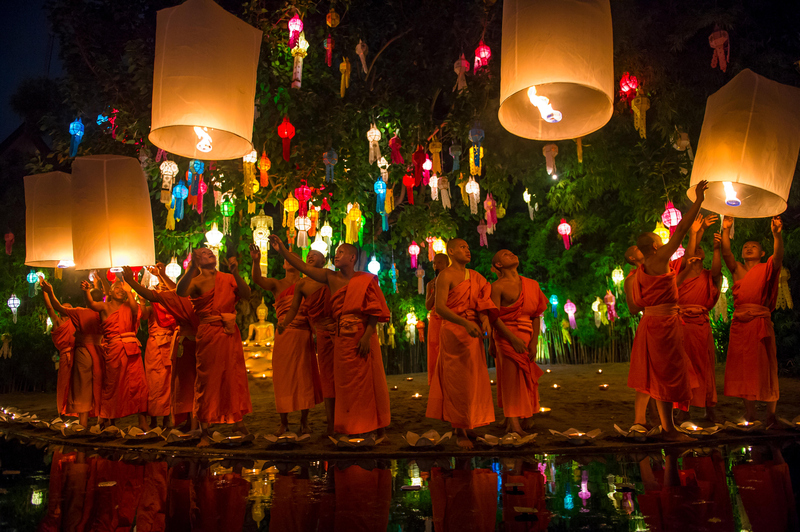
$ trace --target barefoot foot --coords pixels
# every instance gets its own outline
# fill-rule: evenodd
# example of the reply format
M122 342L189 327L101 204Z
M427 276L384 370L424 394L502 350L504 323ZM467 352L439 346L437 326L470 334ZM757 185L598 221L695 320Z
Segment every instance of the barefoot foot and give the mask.
M276 432L272 433L276 436L280 436L284 434L288 430L288 426L284 425L280 425L279 429Z
M199 448L204 448L209 447L213 443L209 436L204 434L201 438L199 443L198 443L196 447Z
M312 434L312 431L308 425L309 424L304 424L302 425L301 426L301 434Z
M684 442L688 443L697 441L693 438L692 438L686 434L676 431L672 432L662 432L662 440L670 442Z
M459 435L458 437L457 435L457 443L458 447L469 450L474 448L474 444L472 442L468 437Z

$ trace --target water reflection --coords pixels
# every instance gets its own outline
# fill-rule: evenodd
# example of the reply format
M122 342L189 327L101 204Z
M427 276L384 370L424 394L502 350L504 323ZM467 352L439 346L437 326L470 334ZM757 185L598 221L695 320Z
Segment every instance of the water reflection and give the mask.
M286 463L242 461L168 459L147 462L86 453L36 449L16 442L0 443L0 530L181 532L298 531L331 532L426 531L526 532L551 530L698 531L770 532L799 530L792 480L800 470L800 447L794 444L784 449L777 446L700 449L681 453L673 450L647 455L606 455L586 456L538 455L515 459L469 458Z

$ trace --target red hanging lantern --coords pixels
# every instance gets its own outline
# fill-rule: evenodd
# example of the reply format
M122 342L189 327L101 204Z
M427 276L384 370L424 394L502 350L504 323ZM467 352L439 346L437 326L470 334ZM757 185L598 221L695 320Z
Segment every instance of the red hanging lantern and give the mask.
M412 243L408 248L410 256L411 267L416 269L417 265L417 258L420 252L420 248L418 244L413 240Z
M264 150L258 164L258 168L260 172L260 186L264 187L268 186L269 182L269 177L268 172L271 167L271 162L267 155Z
M415 184L415 178L410 174L406 173L403 178L403 185L407 187L407 192L408 200L411 205L415 205L414 204L413 188Z
M475 49L474 72L475 74L483 67L488 66L489 59L491 58L491 49L481 40L478 47Z
M295 128L290 122L288 116L284 116L282 124L278 126L278 136L283 139L283 159L288 162L291 154L291 140L295 135Z
M295 197L299 203L299 209L298 216L302 217L307 215L308 209L308 202L312 195L312 189L307 186L306 180L301 180L301 185L295 189Z
M415 186L419 186L422 184L423 172L423 165L427 159L427 155L423 146L419 145L416 150L412 156L412 160L414 168L414 178Z
M570 242L571 226L567 223L565 219L561 219L561 223L559 224L557 229L559 234L561 235L564 243L565 249L570 249Z
M290 32L289 43L289 48L292 49L296 46L300 33L303 29L303 23L297 13L288 21L288 27Z
M620 98L629 105L636 94L639 85L636 77L631 75L626 71L620 79Z
M673 235L677 226L682 220L682 215L680 211L676 209L671 201L668 201L665 207L665 210L661 218L664 226L668 228L670 232L670 236Z

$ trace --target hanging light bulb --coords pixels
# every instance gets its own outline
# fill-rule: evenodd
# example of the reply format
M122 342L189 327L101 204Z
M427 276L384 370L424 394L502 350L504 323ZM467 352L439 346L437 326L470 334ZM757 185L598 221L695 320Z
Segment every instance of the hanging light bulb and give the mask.
M376 259L375 255L373 255L370 262L368 263L367 268L369 272L377 276L380 271L381 267L380 262Z
M165 268L165 272L168 277L174 282L176 282L178 278L181 274L182 270L181 266L177 263L177 259L173 256L171 261Z
M737 207L741 205L741 200L738 199L737 194L733 186L732 182L723 182L723 185L726 197L725 202L727 206Z
M562 114L559 110L554 110L547 97L537 95L537 91L535 86L531 86L528 90L528 97L531 102L539 111L542 119L550 123L559 123L562 119Z

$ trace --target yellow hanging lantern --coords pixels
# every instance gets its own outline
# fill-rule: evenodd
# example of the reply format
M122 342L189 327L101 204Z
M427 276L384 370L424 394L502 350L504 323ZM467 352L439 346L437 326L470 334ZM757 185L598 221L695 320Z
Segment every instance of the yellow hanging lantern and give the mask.
M52 172L24 177L26 216L26 252L25 265L36 267L54 267L63 268L73 266L72 213L71 202L65 199L71 197L71 175L61 172Z
M718 91L709 97L693 166L690 187L686 193L692 201L695 196L694 188L699 181L708 180L709 186L703 207L718 214L743 218L771 217L782 213L786 208L800 147L800 89L775 82L745 69Z
M260 262L260 268L262 275L266 276L268 267L268 256L269 242L268 238L273 228L273 220L271 216L266 216L262 207L257 216L251 217L251 227L253 238L253 242L262 250Z
M662 243L665 244L669 241L670 237L670 233L668 229L664 226L662 222L658 221L656 227L653 232L657 235L661 237Z
M149 140L158 147L184 157L211 160L226 160L244 156L252 150L253 112L257 70L262 40L262 33L210 0L187 0L184 4L158 11L157 19L152 107L152 123Z
M347 88L349 88L351 71L351 66L348 58L344 56L342 62L340 65L341 80L340 87L340 95L343 99Z
M434 140L429 143L428 148L431 153L432 157L432 172L438 174L442 173L441 159L442 143L437 140Z
M639 133L641 138L646 138L646 112L650 107L650 99L642 95L638 95L632 100L631 107L634 117L634 127Z
M284 202L284 209L283 226L290 228L290 231L294 229L295 212L297 212L299 208L299 202L293 195L291 191Z
M471 146L469 151L470 176L480 176L482 172L482 161L484 153L483 147L477 148L476 146ZM475 165L476 156L475 156L476 150L479 150L479 156L478 160L479 164Z
M580 137L599 129L607 123L613 114L614 82L612 24L609 0L584 0L579 2L559 0L504 0L503 11L501 76L499 119L505 129L521 137L539 140L559 140Z
M350 209L349 209L345 218L346 231L345 242L349 244L355 243L358 239L358 234L360 229L360 225L362 213L358 203L354 203Z

